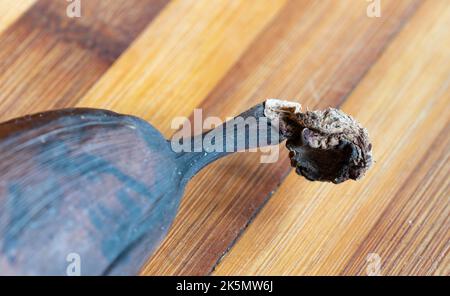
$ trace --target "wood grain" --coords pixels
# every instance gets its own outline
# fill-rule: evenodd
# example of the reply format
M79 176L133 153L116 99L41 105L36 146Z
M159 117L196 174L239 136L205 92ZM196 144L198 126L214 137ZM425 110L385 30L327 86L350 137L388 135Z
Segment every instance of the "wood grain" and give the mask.
M171 129L171 120L177 116L189 116L193 109L199 105L204 98L239 58L242 53L263 28L270 23L271 19L284 4L286 0L264 1L264 5L251 1L199 1L172 1L146 30L126 53L90 91L77 106L110 108L119 112L133 114L148 120L168 137L175 130Z
M111 0L83 1L81 18L69 18L66 14L67 1L39 0L14 23L0 35L0 116L3 120L33 112L62 107L73 106L109 67L112 63L127 47L165 4L166 0L134 0L122 2ZM128 13L124 14L125 9Z
M425 274L450 275L449 167L448 154L449 135L450 17L448 0L383 0L380 19L366 16L368 1L298 0L225 1L187 0L82 0L82 18L70 19L65 14L67 2L51 0L0 1L0 120L4 120L24 114L71 106L105 108L142 117L150 122L167 137L174 133L171 123L176 116L190 116L194 108L201 108L204 116L217 116L225 120L270 97L299 101L308 109L340 106L367 126L374 143L376 165L362 181L338 185L311 183L291 173L285 148L280 146L280 161L272 164L260 164L260 153L237 154L221 160L202 171L189 184L176 220L163 244L141 271L143 275L262 274L366 274L368 253L378 253L382 259L381 274Z
M446 275L450 275L449 254L450 242L447 237L450 225L449 188L449 181L448 176L450 171L449 150L449 130L447 121L446 126L431 145L433 152L425 154L419 161L410 176L401 186L380 216L377 221L346 265L342 273L347 275L358 274L364 274L367 267L366 256L375 249L381 258L387 258L382 261L382 269L384 274Z
M389 17L383 20L372 20L362 13L365 5L356 6L352 3L337 1L290 1L271 24L249 48L239 61L202 104L203 115L225 117L246 109L268 97L294 98L303 104L312 108L340 104L370 67L393 36L416 8L417 2L405 1L386 2L384 8ZM277 188L290 169L285 149L281 148L280 162L273 164L259 164L259 154L243 154L231 156L212 165L191 181L184 198L176 221L163 245L143 270L143 274L207 274L213 269L217 261L231 246Z
M450 19L450 8L445 1L427 1L343 105L342 109L358 118L371 132L376 164L363 181L337 186L306 182L291 173L238 242L217 268L215 274L365 274L367 266L366 258L369 253L378 253L382 261L381 274L434 274L448 256L449 233L448 196L448 146L434 141L448 143L448 136L450 70L449 41L446 26ZM438 272L444 274L449 271L447 265Z
M14 1L14 2L7 0L1 0L0 3L0 32L7 28L29 8L36 0L28 0Z

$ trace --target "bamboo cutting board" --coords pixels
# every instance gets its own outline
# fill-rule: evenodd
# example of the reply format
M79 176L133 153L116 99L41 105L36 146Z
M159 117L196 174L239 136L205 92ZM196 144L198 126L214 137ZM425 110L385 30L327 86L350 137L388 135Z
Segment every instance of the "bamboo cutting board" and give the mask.
M70 18L65 14L68 2L52 0L0 0L0 121L49 109L75 106L103 108L143 117L169 138L174 132L170 124L176 116L190 116L195 108L203 108L203 117L216 116L225 119L271 97L298 101L310 109L337 106L357 118L369 131L373 142L375 166L363 180L339 185L312 183L297 177L290 169L286 152L281 153L278 163L260 165L258 153L236 154L211 165L192 180L187 189L179 213L166 239L142 270L144 275L202 275L206 274L275 275L361 275L373 273L374 264L378 264L376 273L384 275L450 275L449 135L450 71L450 3L446 0L381 0L380 17L369 17L367 13L368 1L300 0L225 1L111 0L81 1L81 18Z

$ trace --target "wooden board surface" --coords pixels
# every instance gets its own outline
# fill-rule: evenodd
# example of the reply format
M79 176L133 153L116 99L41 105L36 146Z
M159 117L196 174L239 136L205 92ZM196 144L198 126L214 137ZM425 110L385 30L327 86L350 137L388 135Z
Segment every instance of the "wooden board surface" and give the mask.
M450 274L449 138L450 68L450 3L446 0L382 0L381 17L370 18L366 13L368 1L299 0L225 1L111 0L81 1L83 15L79 18L67 18L66 3L48 0L24 1L0 0L0 120L48 109L72 106L105 108L142 117L152 123L168 137L174 133L170 123L176 116L190 116L195 108L203 108L203 116L216 116L226 119L270 97L294 100L311 109L338 106L355 117L367 127L373 140L375 166L363 180L339 185L312 183L298 177L290 170L286 151L282 150L279 162L272 164L260 164L258 153L241 153L222 159L204 170L190 182L174 225L160 248L143 268L142 274L187 274L191 275L214 274L294 274L366 274L373 266L373 258L380 259L379 273L397 275Z

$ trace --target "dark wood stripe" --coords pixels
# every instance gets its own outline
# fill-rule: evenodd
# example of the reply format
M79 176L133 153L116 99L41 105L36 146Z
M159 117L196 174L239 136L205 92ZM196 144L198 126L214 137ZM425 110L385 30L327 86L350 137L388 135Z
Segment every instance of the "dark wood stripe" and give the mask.
M448 147L450 143L449 128L445 127L429 147L428 152L411 172L409 176L396 193L378 220L344 268L342 274L354 275L359 274L366 274L367 263L364 258L370 253L378 253L382 260L381 274L385 275L394 274L412 275L419 274L416 267L420 267L420 275L432 275L448 255L449 242L448 229L450 224L448 200L449 192L448 176L450 172ZM414 250L421 250L420 254L410 254L411 249L407 247L414 245ZM442 204L448 205L442 208Z
M44 0L40 0L24 15L23 20L32 28L38 28L50 34L61 42L70 43L74 43L81 47L97 54L102 59L111 62L117 58L146 26L151 19L155 16L166 3L166 0L154 0L150 1L146 0L129 0L125 1L107 0L81 1L82 7L82 18L69 18L65 13L68 3L64 1Z
M12 25L0 35L0 121L29 113L34 113L46 109L73 106L111 65L166 4L169 0L97 0L81 1L82 14L80 18L69 18L66 14L67 1L41 0L34 5Z
M321 108L342 103L376 60L387 45L419 6L419 1L396 1L387 3L382 10L390 16L383 20L371 22L364 13L354 22L343 22L343 26L336 25L332 34L319 28L322 18L331 4L317 1L306 2L290 1L286 7L259 37L202 104L203 116L219 116L223 118L240 112L270 97L289 99L296 98L306 106ZM274 164L259 164L260 154L239 154L231 156L210 166L202 172L190 183L175 224L168 238L143 270L144 274L190 274L198 275L211 273L219 260L224 256L279 185L290 170L285 149L281 148L280 161ZM308 41L310 47L302 60L296 60L296 53L304 50ZM321 41L312 41L310 36L321 37ZM358 48L351 52L347 48ZM269 58L273 51L277 53Z

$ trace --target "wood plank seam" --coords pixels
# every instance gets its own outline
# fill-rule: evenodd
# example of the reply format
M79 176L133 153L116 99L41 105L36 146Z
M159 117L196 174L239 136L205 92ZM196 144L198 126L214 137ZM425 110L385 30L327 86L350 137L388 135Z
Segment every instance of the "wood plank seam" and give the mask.
M0 17L0 34L6 29L17 21L26 11L30 9L37 0L25 0L17 1L12 4L10 0L0 0L0 11L3 13Z
M122 53L154 19L167 4L168 0L134 0L125 2L93 1L83 3L83 15L79 18L71 19L66 16L66 5L64 1L40 0L35 3L0 34L0 69L4 70L0 76L0 114L5 119L49 109L73 106L105 72ZM127 9L132 16L122 13L120 9Z
M422 2L418 2L416 1L407 12L405 16L398 27L390 36L385 44L383 44L382 48L372 63L365 70L362 74L352 86L350 90L342 96L334 107L339 109L351 95L358 85L370 72L373 67L383 55L385 51L389 48L390 44L395 40L398 35L423 4ZM247 229L254 220L270 199L277 191L292 170L292 168L289 168L281 179L279 183L269 195L265 198L263 203L258 207L252 215L250 219L236 236L226 249L226 252L221 256L218 259L212 267L208 274L211 275L215 270L222 260L225 259L228 253L233 247L239 239L246 231ZM317 108L319 104L315 104L313 108Z
M427 72L432 70L431 66L421 69L412 67L410 66L415 64L413 59L407 59L406 61L410 68L412 68L408 73L409 75L412 71L412 73L416 73L421 70L425 72L423 78L425 79L429 79L432 81L434 81L430 75L433 72ZM408 87L407 85L411 84L412 85L419 85L411 78L407 79L403 79L400 84L395 86L396 91L396 95L400 96L405 93L403 89ZM394 56L389 56L391 57L386 59L391 62L395 61L395 56L399 54L399 51L406 56L411 56L411 53L415 53L418 51L416 50L410 50L406 49L403 53L401 49L402 47L403 46L398 47L398 41L395 47L395 48L396 48ZM377 101L375 100L373 101L373 105L370 101L364 100L366 106L367 107L363 109L366 115L370 116L370 114L367 114L368 110L372 105L372 107L378 109L377 113L385 108L380 105L379 103L377 106ZM228 263L232 262L226 266L225 271L228 267L228 270L238 270L240 269L238 264L239 262L236 258L236 257L232 259L234 260L228 260ZM413 126L417 126L416 121L421 121L426 116L426 112L422 110L421 112L420 109L416 111L420 112L419 113L416 118L418 119L414 121L414 117L410 119L412 119L411 123ZM332 254L341 253L341 254L347 252L348 248L345 246L351 243L350 241L342 241L343 245L340 251L335 251L334 250ZM402 141L397 144L396 142L395 148L397 155L400 150L398 148L399 145L404 146L409 144L409 142L405 141L404 138L409 136L402 135ZM251 235L249 237L247 234L247 240L246 238L245 243L240 244L241 247L247 245L252 242L251 241L251 237L252 238L258 239L258 235L257 234L255 238L255 232L253 231ZM269 265L263 260L264 256L264 249L259 249L261 250L260 254L262 257L260 266L265 266L263 267L269 268L270 264ZM333 256L329 256L327 255L324 259L330 263L329 267L330 266L335 266L337 265L330 260L335 260L337 259ZM429 47L424 47L424 49L423 49L427 55L426 57L432 61L432 60L428 54L430 50L432 53L432 48L430 43ZM358 100L353 100L354 103L357 103L351 108L353 112L357 112L358 108L361 108L361 105L357 104ZM358 196L361 196L362 199L364 199L366 195L370 193L373 197L374 193L372 192L358 192ZM372 112L373 116L366 118L371 118L373 119L369 119L375 124L372 125L379 126L375 123L378 121L374 118L377 118L376 113ZM439 57L443 58L442 51L442 47L440 47L440 49L435 55L436 59L439 59ZM246 254L244 249L243 248L239 248L239 250L236 254L236 251L234 255L238 256L244 254ZM423 16L423 13L421 13L419 18L415 18L414 24L417 25L418 20L420 24L421 17ZM418 38L413 38L411 41L411 47L409 48L414 48L414 43L412 43L418 39L421 40ZM391 102L395 101L385 97L386 101L387 104L392 105ZM347 232L348 236L347 240L348 239L352 239L352 232L351 230ZM375 83L367 82L367 79L363 86L369 86L374 84ZM358 91L356 96L365 96L364 92ZM262 234L261 234L261 238L266 238L269 242L271 238ZM430 99L429 102L426 107L428 108L431 104L436 101ZM268 224L259 219L259 220L259 226ZM390 161L394 161L398 162L398 160L394 159L389 159L389 158L385 160L385 163ZM371 92L370 97L371 98L376 99L376 94L372 93ZM377 70L372 71L379 74L383 72L380 72L380 67L378 67ZM377 183L376 182L376 178L372 179L367 180L372 181L372 185ZM414 36L414 34L411 34L411 30L409 28L407 36ZM408 114L408 107L405 108L400 110L405 110L405 113ZM271 209L273 210L277 206L272 203L271 205L272 205ZM270 214L266 211L264 217L267 218ZM380 130L376 131L378 130L374 126L373 128L376 132L380 133ZM257 265L254 265L250 263L249 264L250 267L257 267ZM389 64L383 63L384 67L389 67ZM290 178L290 183L292 185L294 178ZM441 66L436 69L438 70L442 70L443 66ZM293 195L295 193L290 191L286 190L286 193L289 192ZM312 270L316 270L319 268L313 267L311 266ZM439 77L443 77L438 74L436 74L436 79ZM365 208L364 212L370 211L370 209ZM439 9L431 9L431 11L439 11ZM426 97L430 97L435 93L427 95L426 96ZM426 148L422 148L417 150L423 151ZM326 269L328 267L325 267L326 273L327 272L329 272L329 269ZM369 88L365 87L366 91L370 90L370 86ZM383 88L381 85L381 89L377 87L378 91L379 91ZM357 244L356 241L353 241L353 245ZM441 98L439 102L442 102L442 95L441 93ZM434 131L432 135L434 139L435 134ZM278 196L278 202L280 202L280 196ZM362 215L358 215L360 219L357 220L360 220ZM372 215L377 218L379 216L377 215ZM268 255L268 257L273 256L271 257L275 258L274 256L270 255ZM440 71L441 75L445 73L441 71ZM254 227L253 227L253 230L259 229ZM423 126L420 131L423 132ZM288 238L284 237L284 239L289 239L289 235ZM404 85L405 83L405 87L402 87L403 83ZM390 106L392 107L387 107L393 109L394 107ZM430 119L426 122L430 123ZM389 192L389 196L393 193ZM397 67L398 69L398 65L393 64ZM435 128L434 129L435 131L439 131ZM279 264L282 263L280 258L280 260ZM424 30L419 31L423 33ZM406 76L410 78L411 75ZM393 75L394 79L397 77ZM398 107L397 104L395 108L399 108ZM274 243L271 245L275 247ZM427 138L427 143L429 143L428 139ZM431 6L427 6L428 9ZM440 23L442 26L442 20ZM437 32L433 30L433 33ZM418 43L421 45L422 47L422 43ZM393 187L397 188L397 185ZM293 200L290 197L289 200ZM314 219L314 222L316 222L316 219ZM326 231L326 228L322 230ZM318 253L317 256L321 256ZM251 270L255 271L255 268ZM401 99L405 100L404 97ZM292 220L288 220L287 222L291 221ZM418 77L416 76L418 75L414 76L412 77ZM380 108L384 108L382 109L380 111ZM401 178L403 179L403 174ZM319 195L318 193L314 195ZM389 83L392 84L392 81ZM409 107L412 109L412 106ZM442 119L439 121L442 122ZM386 126L386 123L383 125ZM382 206L378 207L380 209L381 207ZM363 220L365 218L363 217L362 217ZM427 73L429 74L427 77ZM347 107L349 107L348 105L347 103ZM250 237L250 241L248 238ZM436 27L432 28L435 29ZM438 44L442 44L442 41L441 43ZM440 3L443 4L443 2ZM433 64L436 65L436 63ZM416 99L415 96L414 99ZM382 105L385 106L385 104ZM417 104L416 107L418 107ZM442 28L441 31L442 33ZM380 84L383 85L385 84ZM404 113L399 113L402 114ZM365 183L367 182L362 182ZM257 249L259 248L254 248ZM279 268L278 271L279 273Z
M394 31L390 36L385 44L383 44L375 59L371 65L369 66L352 86L350 90L343 96L342 96L340 101L336 104L335 108L340 108L351 95L356 88L359 84L370 72L373 67L379 60L395 39L404 28L407 24L414 16L418 11L423 4L424 3L420 1L416 1L411 5L409 10L405 12L405 17L401 17L400 25Z
M274 190L267 197L259 207L252 215L242 231L238 233L234 239L229 245L224 253L218 259L214 265L212 265L211 269L207 274L211 274L222 259L228 252L243 233L246 228L248 227L259 212L269 200L272 194L274 194L276 190ZM281 13L283 9L287 4L284 4L284 7L277 12L272 18L271 21L267 23L255 37L253 41L248 45L248 48L251 48L265 32L267 30L277 21L277 18ZM244 50L239 56L224 75L223 78L216 84L219 84L229 75L232 70L240 61L241 57L243 57L246 52ZM189 118L191 124L193 121L194 113L192 112ZM206 100L209 96L214 90L213 88L208 95L206 95L204 100ZM285 177L289 174L290 170L285 173ZM279 186L285 178L283 178L281 178ZM201 106L203 100L199 105Z
M106 30L109 24L103 24L95 26L84 24L76 19L72 19L66 16L62 16L60 10L64 10L65 3L59 7L59 5L55 5L59 10L49 9L47 0L40 0L27 10L21 18L16 21L17 23L21 19L34 28L38 27L55 37L59 41L67 43L74 43L83 48L98 54L99 58L103 59L111 63L119 57L131 43L132 40L125 40L124 38L136 38L139 36L125 35L117 37ZM152 10L158 11L163 8L168 2L163 0L154 2ZM145 27L152 21L153 17L149 17L148 22L143 19L137 19L140 23L135 30L140 31L139 27Z
M199 274L206 274L214 262L212 262L210 266L208 262L207 270L204 262L210 260L204 256L200 254L206 252L207 256L210 256L217 251L220 251L215 258L219 257L226 248L226 245L222 251L221 243L219 242L215 245L213 240L217 241L220 239L216 235L213 229L208 234L196 228L200 225L200 221L196 218L192 218L192 221L184 222L184 224L189 224L188 228L191 229L191 222L198 225L192 229L202 235L201 241L205 239L209 240L205 243L191 243L197 247L191 249L188 245L186 248L180 246L183 239L179 234L182 233L184 237L190 237L190 234L186 230L187 227L180 225L176 223L173 229L174 229L167 239L165 244L163 244L159 251L158 256L154 257L148 265L145 271L151 274L156 273L165 273L178 274L183 273L194 274L192 273ZM205 109L206 107L206 112L215 115L222 114L220 110L224 108L228 109L228 113L223 113L222 117L228 114L233 114L244 108L250 107L244 104L250 104L253 102L257 103L254 98L262 94L273 92L269 86L269 91L255 93L256 91L250 94L251 99L249 98L247 93L241 94L237 97L234 92L240 92L239 90L241 87L241 81L247 79L247 75L253 78L253 74L249 74L252 72L247 71L249 66L255 63L253 56L257 56L259 55L266 56L265 54L261 54L261 52L254 48L246 50L252 54L243 57L247 59L239 63L237 69L232 73L232 77L228 77L227 82L225 85L220 86L215 89L214 97L208 99L202 104ZM197 184L196 185L196 188L200 188L193 193L188 190L185 199L185 206L187 202L189 205L184 208L183 204L178 220L183 219L189 219L189 217L186 217L186 211L190 213L195 212L194 208L198 208L197 212L202 212L202 217L207 216L211 217L212 220L217 220L213 217L217 212L211 212L211 209L208 209L208 212L203 212L202 206L191 200L195 197L200 197L205 198L209 194L220 194L217 189L212 189L212 192L207 193L201 192L196 192L199 190L206 190L202 184L205 181L214 185L215 180L207 177L203 178L203 176L192 182ZM266 197L261 194L260 198L258 192L254 193L255 197L255 202L244 203L245 205L242 209L238 206L232 206L232 203L237 204L244 204L239 201L239 195L241 198L251 193L245 190L245 188L241 188L243 189L237 194L230 193L233 197L229 198L225 205L227 210L234 207L233 211L240 211L238 210L248 211L250 212L254 210L254 203L259 203ZM369 53L373 53L374 51L378 52L379 47L376 46L377 42L373 42L375 43L370 45L369 49L360 53L371 61L375 55ZM392 28L385 23L383 26L384 30L381 30L381 33L378 34L378 38L374 41L381 41L384 45L387 35L383 32L391 32ZM399 12L396 16L397 20L395 23L397 27L398 22L398 17L403 15L407 7L408 7L412 4L403 2L409 5L402 5L400 12L399 10L397 5L389 7ZM244 157L233 157L227 162L228 164L239 165L236 163L236 159L241 159L241 164L243 167L242 161L251 163L247 160L252 158L252 156L248 156ZM261 170L255 170L251 169L246 171L245 173L249 173L257 176L261 179L258 184L265 183L264 178L264 174L261 174ZM233 218L234 220L229 222L234 224L242 222L236 220L239 219L237 214L231 214L228 212L222 214L226 216L223 219ZM221 101L223 94L227 95L232 102L234 99L235 106L241 106L237 108L227 105L226 101ZM167 261L163 263L158 257L166 258L164 257L169 255L168 259L177 258L173 263L168 265ZM296 42L296 37L288 34L284 34L289 42L285 45L291 45L290 43ZM228 228L226 228L227 231L234 234L237 229L235 229L236 225L232 225ZM277 50L273 52L282 54L283 63L285 62L286 54L283 52L279 52ZM218 165L214 165L208 170L210 171L217 170L221 167ZM267 38L263 38L262 43L260 41L259 45L263 44L271 40ZM265 69L257 69L254 71L261 71L264 78L266 72ZM295 70L296 75L302 75L301 68ZM292 14L288 14L283 17L283 24L286 18L292 17ZM272 171L272 175L277 176L276 179L278 179L278 171ZM272 185L270 185L271 188L263 189L264 192L269 192L272 190ZM299 13L296 13L295 21L304 17L299 17ZM248 179L247 183L251 183L251 186L256 186L255 183ZM356 60L353 58L358 58L359 52L356 52L354 57L350 60ZM358 21L367 24L367 22L362 19L367 19L364 17ZM359 76L362 71L356 71L355 76ZM247 102L244 103L237 101L241 98ZM216 202L212 197L211 202L216 206ZM265 64L265 60L261 61L258 57L258 62ZM215 226L219 228L224 225L220 225L220 220L218 222L219 224ZM322 103L326 107L326 102L330 100L324 100ZM256 84L256 88L261 87L259 83L254 83ZM276 26L278 27L275 32L279 33L280 27ZM165 266L170 266L167 268L158 265L165 264ZM305 103L311 101L306 99L302 102ZM288 165L283 163L282 166L288 168ZM302 83L297 81L296 85L302 85ZM359 59L360 63L362 61L366 61L366 59ZM338 79L335 83L339 83L342 79ZM355 38L361 39L361 34ZM356 66L356 70L361 69L361 67ZM212 227L212 225L207 226L203 225L206 228ZM273 31L269 36L274 37ZM247 214L243 212L242 216L247 216ZM260 74L255 74L256 77L261 76ZM270 85L270 81L262 80L265 81ZM222 240L227 243L229 242L227 237L226 241ZM299 35L297 29L295 35ZM305 44L310 40L304 40ZM376 47L372 50L369 50L371 47ZM245 73L245 76L241 75L242 72ZM295 43L291 46L298 46ZM341 50L346 49L345 48L338 48ZM337 77L342 77L342 72L341 74ZM265 180L271 183L273 182L269 180ZM201 263L196 263L199 259ZM309 12L308 17L312 16ZM368 30L371 32L377 30ZM308 52L311 54L311 50L305 52ZM273 57L272 53L268 55ZM198 180L200 184L195 183ZM247 221L245 219L243 226ZM220 250L217 249L220 244ZM184 254L180 254L180 252L185 252ZM242 229L241 228L240 224L238 229ZM332 98L334 96L336 94L332 94ZM289 96L281 96L286 98ZM250 168L248 164L246 168ZM232 168L229 172L233 172ZM313 46L308 46L309 49ZM292 59L287 61L292 62ZM238 77L237 80L233 77ZM363 40L368 38L364 37ZM269 47L268 49L265 52L269 51ZM251 91L254 90L253 86ZM223 163L222 165L228 166ZM331 66L328 63L327 66ZM343 79L345 81L349 79ZM215 96L215 98L217 100L213 100ZM239 172L237 175L241 175ZM239 186L233 186L236 188ZM249 62L246 61L248 58ZM337 67L332 67L333 69ZM278 87L273 87L276 89ZM177 257L182 257L182 259ZM195 260L191 258L196 258ZM302 8L305 10L305 7ZM331 31L335 32L336 30ZM273 70L276 72L276 69ZM305 25L303 21L303 25ZM319 32L324 33L320 31L320 29ZM272 50L271 46L270 50ZM290 52L288 56L291 54ZM298 97L297 95L294 97ZM332 102L335 100L331 100ZM238 180L232 181L234 182ZM205 246L209 245L209 247ZM231 74L227 75L230 76ZM255 81L259 82L258 80ZM220 173L223 174L224 172Z
M220 263L226 256L240 238L245 232L245 231L251 224L260 212L269 201L270 199L275 193L292 170L293 169L290 169L285 172L285 174L280 180L279 184L276 186L274 190L270 192L270 193L253 213L245 225L242 229L242 230L237 233L236 236L230 243L226 250L211 267L210 271L206 275L211 275L215 270L216 268Z

